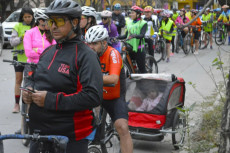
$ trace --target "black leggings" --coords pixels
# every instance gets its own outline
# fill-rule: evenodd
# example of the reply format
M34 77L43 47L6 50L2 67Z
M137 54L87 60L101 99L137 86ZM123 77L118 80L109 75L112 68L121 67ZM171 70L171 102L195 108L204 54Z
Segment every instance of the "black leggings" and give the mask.
M139 68L140 73L147 73L146 69L145 68L145 57L146 55L144 50L141 51L141 49L137 49L139 50L136 52L133 51L129 52L129 54L132 60L136 60L138 68Z
M81 139L83 140L75 141L71 141L67 144L67 148L66 153L88 153L88 140L86 139ZM39 149L38 151L39 144L40 143L31 141L30 145L30 149L29 153L38 153ZM45 142L47 143L44 143L44 147L50 151L49 153L55 153L52 144L48 142L49 143ZM41 152L44 153L46 152Z
M148 44L149 54L153 56L154 56L153 42L153 40L149 38L145 38L146 43Z

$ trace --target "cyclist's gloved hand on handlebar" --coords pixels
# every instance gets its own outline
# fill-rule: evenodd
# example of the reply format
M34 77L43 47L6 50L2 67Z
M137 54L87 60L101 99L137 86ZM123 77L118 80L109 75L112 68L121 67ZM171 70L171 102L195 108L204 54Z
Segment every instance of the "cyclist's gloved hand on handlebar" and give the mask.
M136 35L134 34L132 35L130 35L128 39L136 38Z

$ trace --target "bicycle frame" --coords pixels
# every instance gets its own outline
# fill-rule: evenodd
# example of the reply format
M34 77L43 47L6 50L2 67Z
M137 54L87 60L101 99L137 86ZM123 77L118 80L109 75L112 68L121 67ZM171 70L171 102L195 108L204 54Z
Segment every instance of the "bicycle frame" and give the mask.
M129 55L128 50L127 52L125 45L122 49L123 54L122 59L123 57L123 61L127 61L132 71L132 73L135 73L135 71L133 63L130 56Z

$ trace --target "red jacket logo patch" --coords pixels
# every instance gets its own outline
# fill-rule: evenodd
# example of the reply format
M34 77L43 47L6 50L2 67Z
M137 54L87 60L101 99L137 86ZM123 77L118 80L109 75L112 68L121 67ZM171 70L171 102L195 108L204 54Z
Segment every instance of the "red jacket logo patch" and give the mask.
M58 68L58 72L66 74L70 75L69 74L69 72L70 66L65 64L60 64L62 65Z

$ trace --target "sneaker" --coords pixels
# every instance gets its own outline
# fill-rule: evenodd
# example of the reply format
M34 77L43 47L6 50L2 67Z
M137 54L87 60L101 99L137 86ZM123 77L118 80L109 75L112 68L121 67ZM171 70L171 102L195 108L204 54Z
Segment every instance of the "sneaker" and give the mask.
M228 45L230 45L230 42L228 42Z
M198 51L196 51L195 50L194 55L198 55Z
M167 63L170 61L168 57L166 60Z
M170 56L174 56L174 53L170 53Z
M210 45L210 49L213 49L212 45L211 47Z
M12 112L13 113L19 113L20 111L20 105L16 103Z

